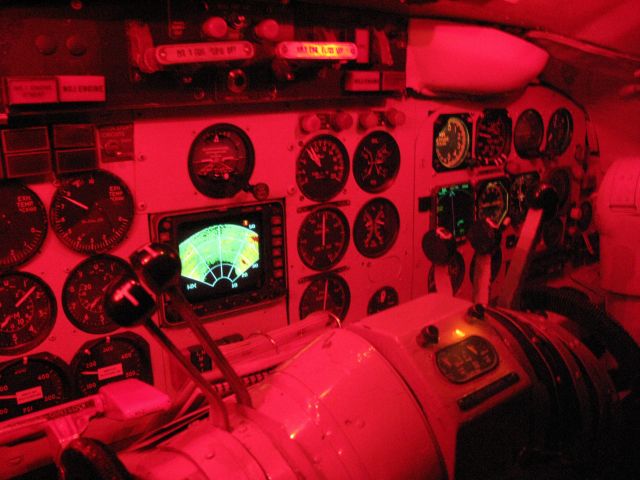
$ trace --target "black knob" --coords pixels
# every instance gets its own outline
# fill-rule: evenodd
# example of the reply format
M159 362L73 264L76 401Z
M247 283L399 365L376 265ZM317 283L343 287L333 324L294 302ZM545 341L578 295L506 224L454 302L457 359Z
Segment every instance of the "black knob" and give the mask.
M557 213L559 205L559 197L555 188L549 184L541 183L538 188L532 191L532 196L530 199L530 205L535 208L543 210L543 220L548 220L555 217Z
M468 237L470 242L475 251L479 254L484 255L492 254L499 246L501 241L501 232L498 226L494 224L490 219L487 218L476 221L469 230Z
M422 328L420 332L419 343L424 347L437 344L439 341L439 329L434 325L429 325Z
M422 243L422 249L429 260L436 265L447 265L454 254L456 250L456 244L454 236L447 230L441 227L434 230L430 230L423 236Z
M105 312L111 321L123 327L129 327L140 324L146 320L152 315L156 308L156 302L149 292L144 288L137 278L128 275L120 278L112 283L107 290L105 297Z
M165 291L177 283L179 277L181 272L181 263L178 252L169 245L160 243L150 243L133 252L130 256L130 261L135 271L142 279L150 290L157 294Z

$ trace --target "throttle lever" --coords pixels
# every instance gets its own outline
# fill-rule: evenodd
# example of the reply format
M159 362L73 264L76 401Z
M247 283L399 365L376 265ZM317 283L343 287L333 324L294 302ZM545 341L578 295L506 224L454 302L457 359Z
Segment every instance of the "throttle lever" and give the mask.
M468 237L471 245L475 251L472 283L473 288L472 295L474 304L488 304L490 298L491 276L491 259L494 252L500 247L501 237L501 232L500 225L495 224L489 217L477 221L473 224L469 231Z
M554 187L548 184L541 183L528 199L531 206L528 211L521 229L520 235L515 247L509 268L506 275L503 288L497 302L498 306L511 309L519 309L521 288L526 275L526 271L531 260L532 254L540 236L541 226L544 222L555 217L557 213L559 204L559 197Z

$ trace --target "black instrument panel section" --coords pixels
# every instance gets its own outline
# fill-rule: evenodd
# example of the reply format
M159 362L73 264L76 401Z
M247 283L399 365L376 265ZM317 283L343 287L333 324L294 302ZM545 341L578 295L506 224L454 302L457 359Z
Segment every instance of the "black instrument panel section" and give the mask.
M440 350L436 354L436 364L439 370L446 379L452 383L459 384L468 382L495 369L499 362L498 354L495 348L488 340L482 337L474 335L467 338L459 342L448 346Z

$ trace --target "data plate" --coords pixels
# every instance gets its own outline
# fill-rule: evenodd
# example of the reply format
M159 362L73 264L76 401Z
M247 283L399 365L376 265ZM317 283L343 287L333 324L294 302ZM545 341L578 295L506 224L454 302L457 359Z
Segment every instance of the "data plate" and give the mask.
M458 384L465 383L482 375L494 369L498 364L498 355L492 344L487 340L478 336L471 336L457 343L444 348L436 353L436 362L439 370L450 382Z

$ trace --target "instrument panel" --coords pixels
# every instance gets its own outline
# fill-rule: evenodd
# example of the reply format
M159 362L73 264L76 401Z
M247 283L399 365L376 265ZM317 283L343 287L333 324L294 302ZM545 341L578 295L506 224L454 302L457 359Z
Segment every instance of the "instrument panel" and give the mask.
M257 107L241 113L159 117L142 115L131 123L95 125L96 145L101 145L100 131L130 132L134 154L115 160L98 149L99 165L88 170L2 180L3 200L2 235L11 230L32 243L2 243L0 351L0 414L8 418L95 393L101 385L124 378L139 378L172 393L180 387L174 367L142 329L120 330L105 319L100 294L114 277L128 269L124 261L134 249L150 240L167 241L182 250L184 291L209 331L217 338L266 331L301 321L317 310L327 310L344 322L352 322L436 289L433 267L420 248L422 237L433 227L451 230L458 246L448 270L457 296L470 297L475 255L466 237L475 220L486 218L505 229L501 246L491 265L496 290L503 278L529 204L528 196L538 182L547 181L559 191L562 202L559 215L545 227L539 258L568 261L563 246L570 238L568 216L574 206L589 204L580 187L586 174L576 158L585 137L584 113L563 96L542 87L530 87L520 98L506 105L460 104L410 98L388 99L331 109L315 105L275 112ZM197 342L164 302L155 319L185 352ZM301 128L311 114L322 120L339 114L351 117L343 129L323 120L311 132ZM523 115L543 119L542 134L538 128L510 126ZM401 122L390 121L393 111L404 114Z

